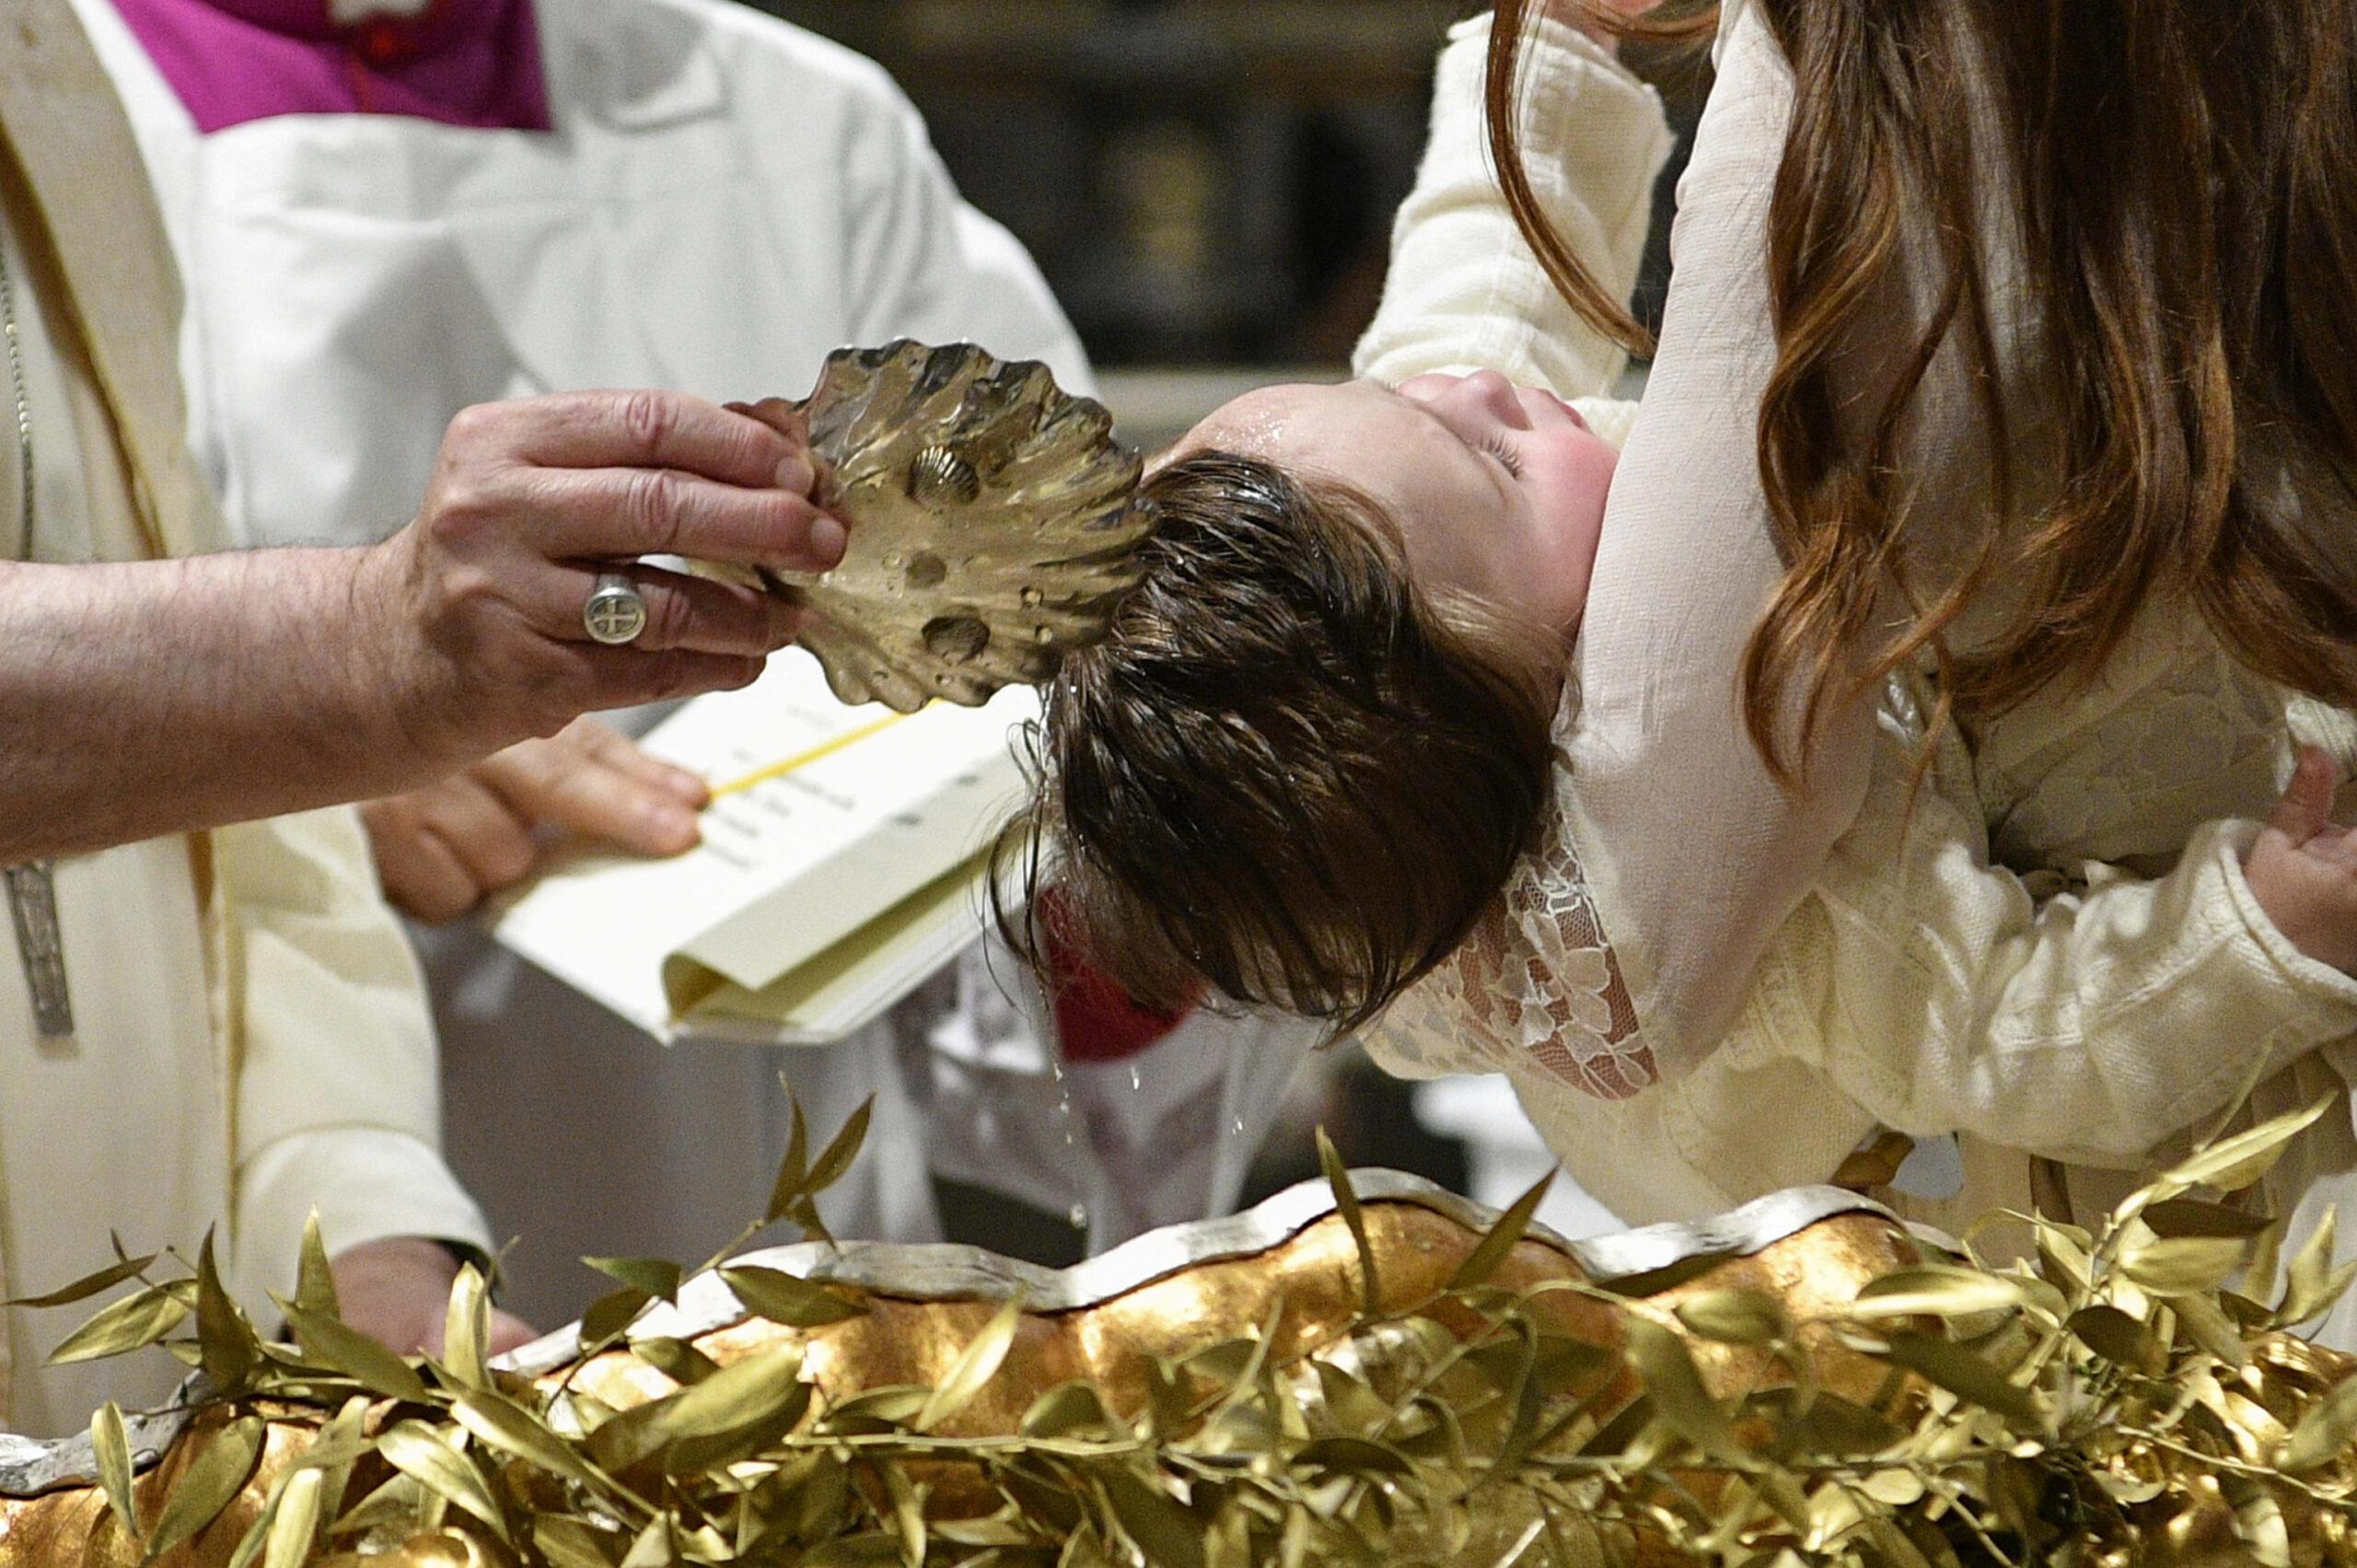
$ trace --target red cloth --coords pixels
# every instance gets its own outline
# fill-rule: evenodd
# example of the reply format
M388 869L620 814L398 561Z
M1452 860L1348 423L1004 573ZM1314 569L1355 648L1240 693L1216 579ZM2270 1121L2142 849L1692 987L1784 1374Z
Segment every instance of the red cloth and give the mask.
M1169 1013L1140 1005L1125 990L1082 956L1053 889L1041 892L1047 965L1051 984L1061 1055L1068 1063L1116 1063L1140 1054L1172 1032L1196 1010L1193 1003Z

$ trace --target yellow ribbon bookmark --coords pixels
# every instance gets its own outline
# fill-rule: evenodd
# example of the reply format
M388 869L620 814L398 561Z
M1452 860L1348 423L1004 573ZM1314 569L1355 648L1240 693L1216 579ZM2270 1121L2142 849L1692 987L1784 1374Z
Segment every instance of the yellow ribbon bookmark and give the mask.
M713 787L710 792L713 800L746 791L759 784L793 772L875 735L913 715L895 713L737 778Z

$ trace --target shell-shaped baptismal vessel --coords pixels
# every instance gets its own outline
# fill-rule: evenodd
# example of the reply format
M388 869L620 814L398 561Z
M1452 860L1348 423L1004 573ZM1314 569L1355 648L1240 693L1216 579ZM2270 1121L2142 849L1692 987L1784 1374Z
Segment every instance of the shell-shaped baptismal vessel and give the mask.
M1063 392L1042 364L1003 363L971 343L935 348L904 340L878 349L837 351L802 410L822 470L819 500L848 527L848 551L839 566L821 576L773 575L771 586L813 612L799 640L821 661L835 694L848 704L877 701L908 713L936 698L975 706L1003 686L1048 679L1066 652L1101 638L1116 601L1139 580L1138 552L1152 521L1133 503L1141 462L1113 439L1110 417L1101 404Z

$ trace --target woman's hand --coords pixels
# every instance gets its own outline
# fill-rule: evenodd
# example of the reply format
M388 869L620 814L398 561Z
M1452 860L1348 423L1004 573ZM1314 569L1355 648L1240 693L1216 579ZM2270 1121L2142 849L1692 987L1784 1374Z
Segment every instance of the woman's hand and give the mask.
M439 1355L443 1350L449 1293L458 1274L459 1261L447 1249L430 1239L405 1237L385 1238L351 1248L333 1257L330 1265L343 1321L401 1354ZM537 1336L535 1330L512 1314L493 1309L486 1353L496 1355L526 1344Z
M2326 752L2313 746L2304 750L2286 795L2246 859L2245 875L2253 893L2275 926L2305 954L2345 972L2357 976L2357 830L2336 826L2331 817L2339 771Z
M579 714L749 684L768 655L793 638L796 612L758 589L636 564L626 569L648 608L644 632L625 647L590 641L582 618L600 568L659 554L796 572L826 570L841 559L845 530L811 501L816 465L795 425L756 418L679 394L640 391L555 395L468 409L450 424L417 521L372 552L354 585L353 610L377 621L357 645L382 649L385 697L419 753L462 762L561 727Z
M361 808L386 894L403 912L432 924L459 919L490 895L526 878L539 866L552 830L583 834L637 854L660 857L681 854L700 842L697 813L709 800L709 788L698 775L658 760L595 717L583 717L550 738L523 741L456 775L402 796L369 802Z

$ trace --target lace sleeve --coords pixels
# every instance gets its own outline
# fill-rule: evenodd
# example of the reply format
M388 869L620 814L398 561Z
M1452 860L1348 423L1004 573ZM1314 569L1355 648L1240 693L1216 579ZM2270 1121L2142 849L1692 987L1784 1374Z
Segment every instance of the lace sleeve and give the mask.
M1518 861L1509 879L1467 942L1397 1001L1371 1032L1368 1047L1385 1065L1415 1076L1451 1072L1527 1072L1533 1064L1571 1087L1602 1100L1630 1099L1659 1080L1654 1059L1640 1032L1633 1005L1575 849L1564 831L1563 800L1572 784L1567 758L1559 750L1554 772L1556 799L1538 846ZM1576 695L1567 692L1557 733L1577 709Z

